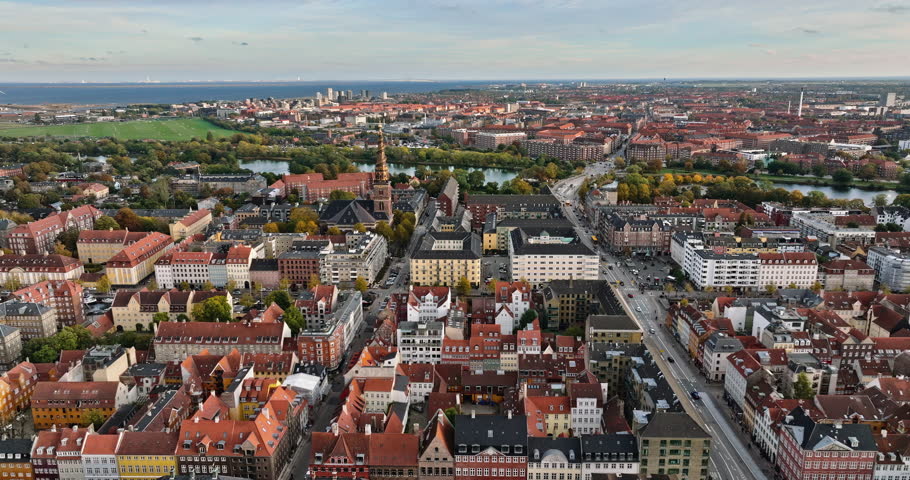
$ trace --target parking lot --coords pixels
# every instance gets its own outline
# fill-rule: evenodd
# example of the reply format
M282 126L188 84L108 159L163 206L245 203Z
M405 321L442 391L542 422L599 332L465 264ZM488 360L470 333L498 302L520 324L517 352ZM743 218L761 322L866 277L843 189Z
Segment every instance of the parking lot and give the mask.
M493 257L484 257L482 265L482 279L485 284L492 280L510 280L509 264L509 260L507 256L497 256Z

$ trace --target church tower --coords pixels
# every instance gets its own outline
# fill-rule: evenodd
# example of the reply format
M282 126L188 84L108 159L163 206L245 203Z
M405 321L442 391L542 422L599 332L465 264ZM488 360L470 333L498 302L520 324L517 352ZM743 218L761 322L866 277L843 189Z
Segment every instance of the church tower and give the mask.
M390 181L390 176L385 154L385 147L382 127L380 124L379 131L379 135L378 156L374 174L372 198L374 202L374 212L382 212L386 214L388 219L388 223L392 224L392 189Z

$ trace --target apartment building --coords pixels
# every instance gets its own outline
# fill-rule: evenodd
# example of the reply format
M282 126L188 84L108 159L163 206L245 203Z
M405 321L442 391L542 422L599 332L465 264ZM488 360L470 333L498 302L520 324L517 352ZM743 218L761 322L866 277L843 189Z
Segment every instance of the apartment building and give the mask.
M116 462L119 469L119 479L124 480L154 480L170 474L176 474L178 465L174 454L178 444L178 436L176 431L165 432L145 431L125 431L120 433L115 450Z
M466 278L472 285L477 286L481 284L481 255L480 237L476 234L468 232L427 232L410 259L410 267L411 283L418 285L441 285L455 287L461 278Z
M95 480L119 480L119 475L116 454L116 450L120 435L116 434L91 434L86 436L84 446L82 450L82 459L83 469L87 478Z
M554 280L597 280L599 276L599 257L592 249L585 245L572 229L538 229L527 227L513 230L510 235L509 252L511 267L511 277L513 282L524 280L536 286Z
M507 146L511 145L516 142L521 142L527 139L527 135L523 132L505 133L478 132L474 137L474 146L481 150L496 150L500 145Z
M307 321L306 325L297 338L297 353L301 362L316 362L331 370L338 369L348 349L362 326L364 319L362 304L362 296L359 291L346 291L327 295L323 292L327 289L335 290L334 286L321 286L312 289L312 299L309 295L302 301L297 302Z
M665 221L650 219L641 219L630 217L626 217L613 213L604 222L603 238L605 243L613 253L632 254L658 255L669 253L672 230L671 225Z
M255 253L251 247L244 245L234 245L229 248L226 255L225 265L227 276L227 283L232 283L239 288L249 289L251 286L250 269Z
M173 241L178 242L183 239L204 231L208 225L212 223L212 216L210 211L206 209L201 209L194 212L191 212L184 217L169 225L170 236L172 237Z
M33 467L31 461L32 439L9 438L0 440L0 474L3 478L18 479L29 479L34 478Z
M126 246L107 260L106 272L112 284L133 286L139 283L154 272L155 265L158 260L174 247L173 241L169 236L156 232L152 232Z
M26 341L37 338L47 338L57 333L57 319L54 309L43 304L28 302L21 302L17 300L10 300L0 304L0 324L18 329L22 340Z
M554 139L538 138L520 142L525 149L530 157L535 158L542 156L546 156L560 159L565 161L572 162L582 161L587 162L594 162L602 160L605 154L612 150L612 139L605 142L596 142L596 141L564 143Z
M20 329L2 324L0 324L0 371L6 371L15 366L22 354L22 339ZM0 399L0 418L2 418L3 403ZM1 391L5 385L0 385ZM3 396L1 392L0 396Z
M34 254L19 255L14 254L0 256L0 284L4 284L11 279L16 279L21 285L35 284L47 280L57 281L70 280L78 280L84 272L83 263L74 258L55 254L42 255Z
M127 230L84 230L79 232L77 243L78 258L85 263L104 263L123 249L124 247L132 244L149 234L142 232L131 232Z
M91 230L94 226L94 222L103 215L101 211L90 205L82 206L15 227L6 234L7 241L10 249L17 255L38 254L45 254L54 252L54 248L57 237L62 233L70 229L83 230Z
M818 263L814 253L810 252L801 252L797 253L758 253L758 282L759 286L773 285L778 288L787 288L794 285L798 288L811 288L818 279Z
M510 413L506 415L459 415L454 420L455 432L454 445L456 454L455 459L455 480L479 480L484 479L507 480L517 477L526 478L528 461L527 444L528 440L526 420L524 416L514 416ZM498 458L495 462L491 458Z
M586 333L585 341L604 342L622 344L634 343L639 345L642 341L643 331L640 325L628 315L590 315L587 320L585 329Z
M839 478L870 479L873 475L878 448L869 425L840 422L832 424L816 422L806 415L803 408L799 407L790 413L783 421L780 430L781 439L776 460L776 467L780 469L782 480L795 480L809 478L832 478L836 473Z
M419 363L438 364L441 360L441 352L445 328L445 324L437 321L423 322L412 322L408 321L399 323L397 331L397 339L398 351L401 363Z
M348 233L343 244L330 243L331 247L328 252L321 256L320 261L321 269L320 276L323 282L335 284L343 282L352 283L359 277L363 278L369 283L374 283L388 256L388 247L386 238L373 232L365 233Z
M633 435L625 434L598 434L594 435L582 435L581 439L583 456L582 461L582 480L592 480L594 475L615 475L619 478L624 478L631 475L638 475L640 469L639 448L637 440Z
M688 480L706 480L708 475L712 437L686 413L656 412L639 434L640 464L641 473L678 475Z
M50 430L39 431L32 446L31 459L35 480L84 480L85 476L81 456L86 435L91 433L86 429L76 425L71 428L58 428L52 426Z
M576 437L561 438L543 437L531 437L527 439L528 449L527 480L535 480L548 479L555 475L566 480L582 480L582 460L581 439Z
M867 253L867 264L875 270L876 278L881 288L886 287L896 292L910 290L910 255L904 254L897 251L882 247L877 246L869 249Z
M446 182L439 195L436 202L438 210L445 216L453 216L458 209L459 201L459 186L457 181L454 177L450 177Z
M274 354L281 353L284 339L291 336L289 328L283 323L251 323L247 322L227 323L185 322L164 322L159 325L153 341L156 362L167 362L184 359L189 355L197 353L204 348L217 355L225 355L236 349L239 353L265 353Z
M857 260L835 260L819 265L819 280L826 290L835 290L854 291L873 290L874 286L876 273L874 268L864 262Z
M70 280L59 280L55 281L47 280L26 287L13 292L13 296L21 302L30 303L38 303L53 308L59 328L75 325L81 325L85 319L83 307L83 287L77 282Z
M818 212L812 211L808 212L794 212L790 222L791 226L800 228L802 236L816 238L821 242L829 244L833 248L844 243L857 243L863 245L872 244L876 234L874 230L875 222L875 217L867 215L835 215L825 211ZM863 221L863 217L868 217L868 221Z
M471 212L472 218L472 229L480 230L489 214L496 213L499 220L512 218L535 219L562 218L561 203L551 194L535 195L477 195L465 194L465 208Z
M31 405L33 421L36 429L46 429L56 426L78 425L85 428L94 421L93 416L98 416L104 421L112 415L122 406L134 400L134 392L129 390L126 386L116 381L94 382L38 382L31 397Z

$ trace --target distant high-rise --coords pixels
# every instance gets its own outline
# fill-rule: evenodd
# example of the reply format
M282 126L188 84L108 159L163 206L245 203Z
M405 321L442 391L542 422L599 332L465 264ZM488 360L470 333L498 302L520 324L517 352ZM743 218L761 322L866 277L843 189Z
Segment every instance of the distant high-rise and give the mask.
M346 93L346 98L349 100L353 98L353 90L347 90Z
M881 99L881 106L889 107L893 107L896 102L896 93L890 92L891 93L882 94Z
M334 92L333 88L330 87L326 89L327 93L326 95L329 100L334 100L335 98Z
M388 100L388 93L386 92L382 92L382 100Z

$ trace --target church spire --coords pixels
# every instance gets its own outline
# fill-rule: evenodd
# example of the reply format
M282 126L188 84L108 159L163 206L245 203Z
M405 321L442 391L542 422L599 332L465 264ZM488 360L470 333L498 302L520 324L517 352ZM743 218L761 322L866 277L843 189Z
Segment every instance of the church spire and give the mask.
M385 149L383 129L382 124L379 125L379 134L378 155L375 169L374 182L389 182L389 172L385 154Z

